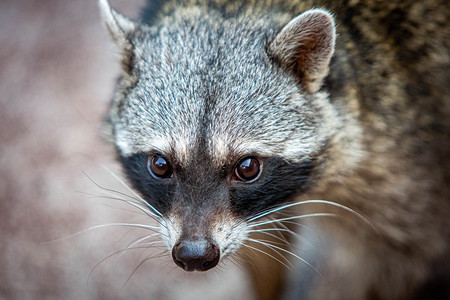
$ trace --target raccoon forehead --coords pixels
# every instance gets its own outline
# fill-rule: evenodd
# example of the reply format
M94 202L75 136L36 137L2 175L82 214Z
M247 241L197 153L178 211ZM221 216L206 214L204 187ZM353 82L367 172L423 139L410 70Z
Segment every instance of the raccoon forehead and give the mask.
M240 21L236 24L230 23L236 29L224 32L215 20L203 20L212 26L173 26L176 30L166 24L157 31L144 32L134 44L136 57L135 63L139 76L136 86L127 95L116 130L116 144L123 155L154 151L173 154L182 165L197 154L194 146L202 139L207 147L203 149L218 166L229 160L230 155L239 156L253 153L263 156L285 155L290 159L296 159L316 150L317 144L312 109L302 95L297 94L299 87L284 70L274 65L267 55L265 48L268 36L275 33L266 31L264 22L254 25ZM233 32L233 36L223 36L228 32Z
M122 111L115 122L115 131L116 143L122 154L126 156L140 152L149 153L154 151L174 156L180 164L184 164L199 154L199 149L217 165L222 165L233 157L256 155L268 157L281 155L293 161L303 158L316 151L322 138L319 133L317 119L319 115L313 104L286 82L276 82L268 85L265 90L247 83L244 88L237 85L232 89L223 89L221 93L213 96L202 81L198 80L190 85L190 92L177 85L165 90L140 89L128 95L128 103L122 107ZM200 142L203 146L199 147Z

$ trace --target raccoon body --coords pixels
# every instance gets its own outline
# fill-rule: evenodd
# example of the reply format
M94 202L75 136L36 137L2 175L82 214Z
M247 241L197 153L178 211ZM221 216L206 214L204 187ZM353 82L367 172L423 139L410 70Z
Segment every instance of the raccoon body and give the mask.
M306 1L175 1L162 4L149 2L142 15L142 23L132 21L117 13L101 0L100 7L106 27L121 51L123 71L110 108L109 118L119 158L130 180L146 201L146 210L160 222L162 236L177 265L188 271L207 271L231 254L247 250L249 271L254 275L258 299L279 299L282 288L294 291L285 295L315 299L406 299L426 297L431 291L448 292L450 227L449 156L450 106L448 36L449 7L444 1L413 2L341 1L323 6ZM290 285L292 273L282 264L288 259L301 257L287 250L298 228L291 223L309 217L309 224L321 237L318 248L304 248L314 265L302 262L297 269L299 278L308 278L306 286ZM272 243L261 247L261 241ZM432 269L440 265L439 273Z

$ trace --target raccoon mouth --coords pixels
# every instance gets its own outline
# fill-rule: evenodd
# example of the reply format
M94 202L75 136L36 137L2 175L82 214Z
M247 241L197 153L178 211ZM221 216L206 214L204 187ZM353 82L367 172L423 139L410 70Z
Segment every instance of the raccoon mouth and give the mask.
M205 240L188 240L179 242L172 248L172 257L176 265L177 265L184 270L189 272L196 271L206 271L213 268L217 265L220 260L220 254L219 247L215 243Z

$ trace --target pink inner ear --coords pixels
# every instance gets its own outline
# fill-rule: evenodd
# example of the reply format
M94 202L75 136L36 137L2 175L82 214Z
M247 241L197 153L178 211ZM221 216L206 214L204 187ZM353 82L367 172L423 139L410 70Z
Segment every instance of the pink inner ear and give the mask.
M314 9L305 12L288 23L277 36L270 46L272 52L285 66L293 71L300 79L305 90L309 92L315 92L319 89L323 79L327 75L329 62L334 52L335 40L335 24L331 15L324 10Z

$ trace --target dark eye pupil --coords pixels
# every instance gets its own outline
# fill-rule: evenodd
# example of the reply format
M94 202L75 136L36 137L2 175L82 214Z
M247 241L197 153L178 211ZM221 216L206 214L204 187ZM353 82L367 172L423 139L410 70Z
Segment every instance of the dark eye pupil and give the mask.
M236 170L237 175L241 180L248 181L255 179L259 174L260 172L260 166L259 161L255 158L247 158L243 160L242 160Z
M166 178L171 176L172 174L172 169L170 165L164 157L155 155L149 161L149 168L152 174L158 177Z

